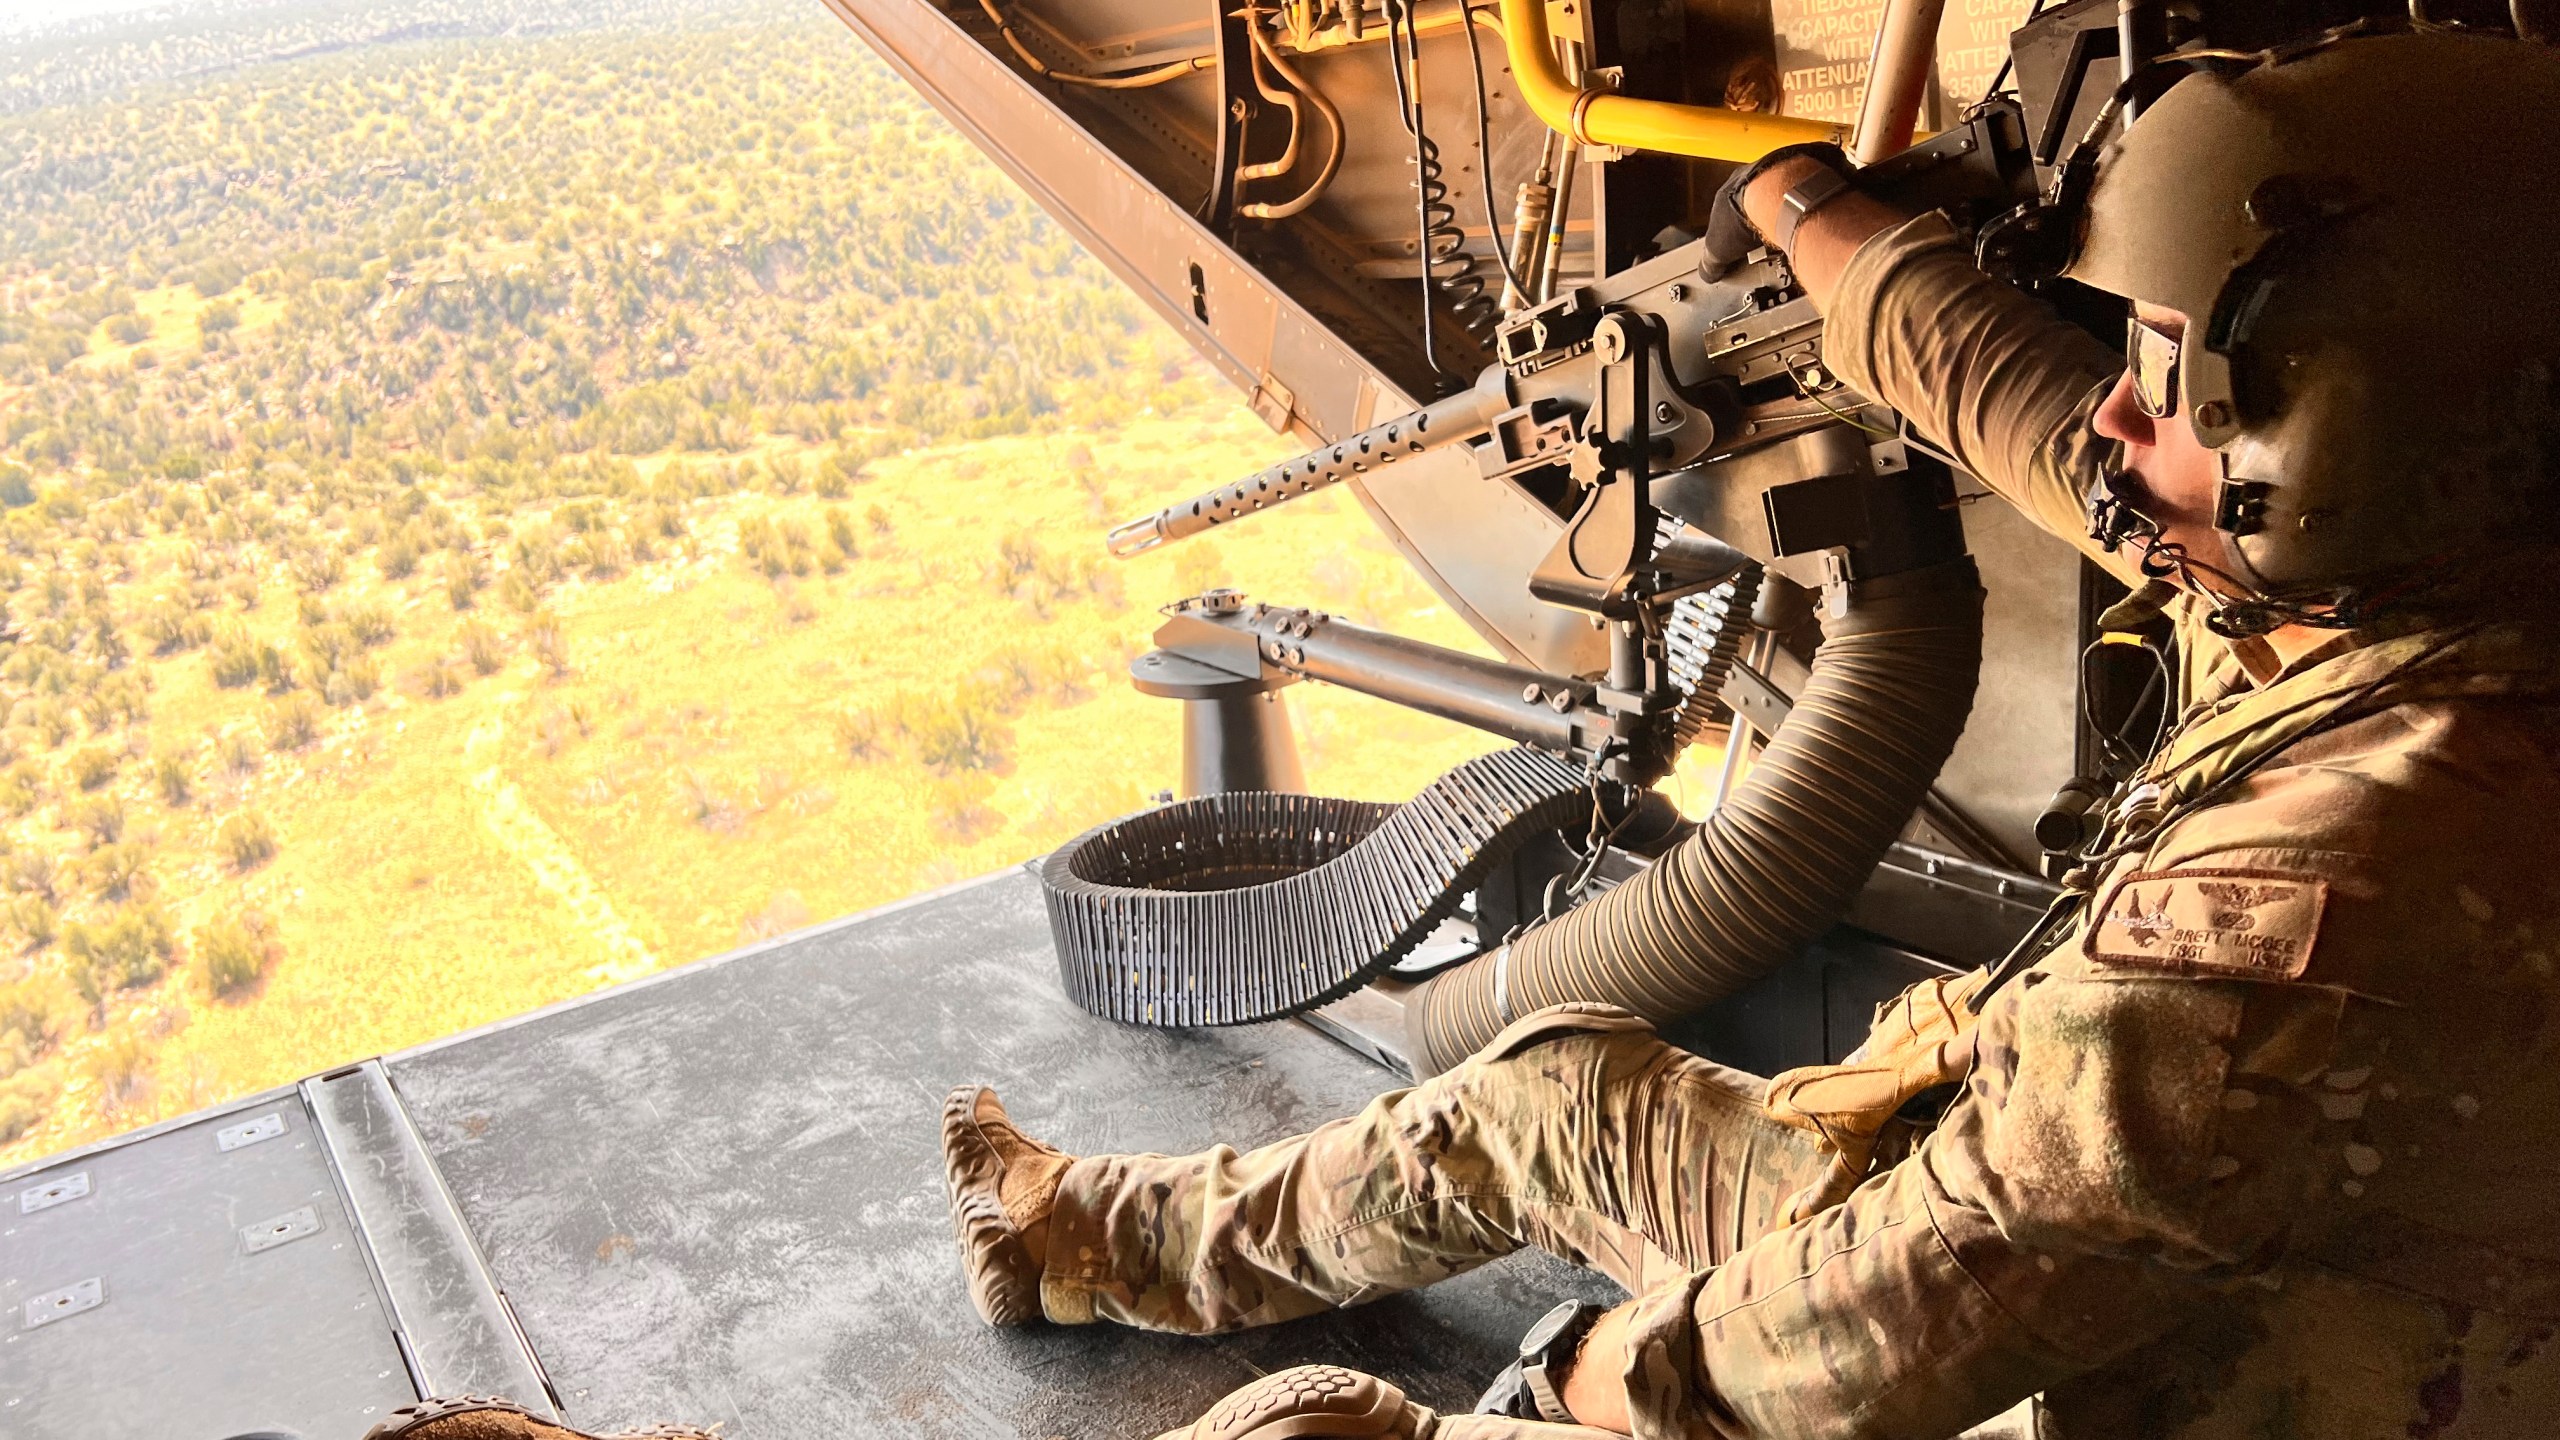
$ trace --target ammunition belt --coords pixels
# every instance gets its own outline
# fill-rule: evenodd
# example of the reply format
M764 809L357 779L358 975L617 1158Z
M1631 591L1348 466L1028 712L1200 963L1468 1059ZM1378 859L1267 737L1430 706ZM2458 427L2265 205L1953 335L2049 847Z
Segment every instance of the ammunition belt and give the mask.
M1578 765L1537 749L1518 746L1465 762L1402 806L1284 793L1240 792L1200 797L1098 826L1047 857L1040 871L1065 989L1077 1003L1107 1019L1166 1027L1233 1025L1278 1019L1323 1005L1368 983L1419 945L1495 862L1540 832L1587 823L1591 777Z
M1670 712L1665 763L1677 760L1711 723L1730 718L1719 696L1749 632L1749 619L1763 580L1763 571L1756 565L1706 593L1683 597L1674 604L1664 639L1672 680L1683 694L1680 703Z

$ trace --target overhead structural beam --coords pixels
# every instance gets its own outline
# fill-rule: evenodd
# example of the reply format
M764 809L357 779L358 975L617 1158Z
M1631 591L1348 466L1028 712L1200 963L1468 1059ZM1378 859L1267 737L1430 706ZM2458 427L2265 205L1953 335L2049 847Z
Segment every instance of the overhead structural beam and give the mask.
M1740 162L1754 160L1783 145L1813 142L1846 143L1847 127L1797 118L1627 97L1604 89L1579 86L1566 78L1553 48L1543 0L1501 0L1502 30L1515 81L1530 109L1549 127L1584 144L1617 146L1706 159Z

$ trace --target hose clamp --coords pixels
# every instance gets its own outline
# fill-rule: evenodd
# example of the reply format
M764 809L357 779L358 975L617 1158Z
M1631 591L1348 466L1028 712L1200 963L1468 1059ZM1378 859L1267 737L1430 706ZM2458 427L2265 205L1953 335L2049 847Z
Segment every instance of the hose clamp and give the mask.
M1596 100L1610 92L1596 88L1584 88L1577 93L1570 113L1568 130L1572 138L1580 145L1593 146L1602 143L1594 139L1589 132L1587 124L1587 111Z
M1509 974L1511 955L1510 946L1506 943L1495 951L1493 967L1493 1000L1498 1026L1506 1028L1516 1020L1509 1001Z

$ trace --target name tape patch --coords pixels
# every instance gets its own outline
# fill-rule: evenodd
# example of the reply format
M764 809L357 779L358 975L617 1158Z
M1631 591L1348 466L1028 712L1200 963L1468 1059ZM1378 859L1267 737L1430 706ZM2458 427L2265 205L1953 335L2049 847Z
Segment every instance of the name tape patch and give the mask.
M2325 906L2329 883L2317 877L2283 872L2228 869L2183 869L2130 875L2109 892L2085 941L2085 954L2099 965L2262 979L2295 979L2305 974Z

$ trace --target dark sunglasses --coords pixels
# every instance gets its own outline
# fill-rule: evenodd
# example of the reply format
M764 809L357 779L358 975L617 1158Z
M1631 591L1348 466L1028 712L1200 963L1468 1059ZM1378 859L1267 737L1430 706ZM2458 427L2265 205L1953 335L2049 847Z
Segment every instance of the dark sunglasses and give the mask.
M2160 420L2175 414L2178 407L2177 379L2182 345L2181 339L2137 317L2128 322L2127 362L2137 405L2143 415Z

